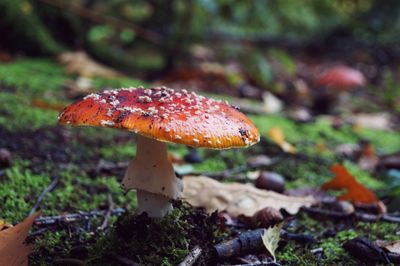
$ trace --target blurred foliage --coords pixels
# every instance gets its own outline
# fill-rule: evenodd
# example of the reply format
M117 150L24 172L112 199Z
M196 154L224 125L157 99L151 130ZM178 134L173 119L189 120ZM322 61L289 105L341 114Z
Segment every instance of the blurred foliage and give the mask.
M1 39L0 44L4 45L8 43L11 44L10 48L23 50L31 53L35 51L45 54L52 54L57 53L63 50L62 46L54 40L44 23L40 20L36 13L36 10L29 1L23 0L5 0L0 2L0 29Z
M184 55L190 43L203 40L224 39L241 39L265 42L273 42L278 39L287 44L298 45L302 42L310 43L335 35L365 42L385 44L397 44L399 37L397 33L400 28L400 2L396 0L387 0L383 2L378 0L300 0L296 1L282 0L186 0L164 1L158 0L144 1L112 0L108 1L90 0L78 0L69 2L65 0L0 0L0 32L2 36L1 45L13 51L22 51L39 54L56 54L66 47L78 49L84 48L100 59L124 67L161 69L171 65L172 60ZM126 57L129 52L144 46L155 53L160 53L163 58L147 63L131 64L143 55L139 53L131 57ZM268 72L266 64L260 67L261 72ZM156 34L160 39L150 37ZM292 67L288 66L289 72L293 71Z

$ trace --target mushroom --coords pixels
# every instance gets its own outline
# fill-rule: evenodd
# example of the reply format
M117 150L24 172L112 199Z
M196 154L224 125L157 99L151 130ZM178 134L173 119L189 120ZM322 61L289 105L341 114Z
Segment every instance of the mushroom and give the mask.
M344 90L342 91L350 90L357 87L363 86L366 84L366 80L362 72L356 69L351 68L346 66L335 66L325 71L318 75L316 79L316 83L318 86L329 87L338 90Z
M126 88L91 94L65 108L58 118L60 124L79 126L94 126L125 129L137 133L137 148L136 157L130 162L121 185L127 190L136 188L138 201L138 212L145 212L151 217L164 217L172 208L171 199L179 198L183 190L183 182L176 177L172 164L168 161L167 152L167 142L182 144L194 147L199 147L215 149L246 147L257 143L260 137L257 129L254 125L245 115L229 105L218 100L211 99L186 90L178 91L165 87L147 88L141 87L137 88Z
M346 66L335 66L321 73L316 76L314 81L316 86L324 88L321 90L316 91L316 95L314 101L314 105L313 109L319 112L325 113L329 112L332 107L340 101L340 97L342 97L349 91L358 87L364 86L367 82L362 72L356 69L351 68Z

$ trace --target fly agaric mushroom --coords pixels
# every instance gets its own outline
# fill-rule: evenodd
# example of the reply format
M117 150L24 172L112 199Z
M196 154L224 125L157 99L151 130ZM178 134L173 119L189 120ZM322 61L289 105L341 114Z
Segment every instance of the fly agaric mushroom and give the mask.
M319 87L324 89L316 91L316 95L314 101L314 105L313 109L319 112L325 113L332 109L333 105L338 103L340 101L340 97L342 97L349 91L355 88L360 87L366 85L367 81L362 72L356 69L351 68L346 66L336 66L327 70L316 76L315 80L315 84Z
M162 217L172 209L170 200L179 198L183 189L182 181L175 176L172 164L168 161L167 152L167 142L182 144L194 147L199 147L215 149L224 149L236 147L246 147L257 143L260 137L257 129L254 125L245 115L229 105L218 100L210 99L185 90L179 91L164 87L146 89L140 88L126 88L91 94L80 100L66 107L59 117L59 123L77 126L96 126L123 129L137 133L137 148L136 157L130 162L122 183L125 189L137 189L138 211L145 212L152 217Z
M326 87L331 87L338 90L349 90L358 87L366 85L366 80L362 72L356 69L351 68L346 66L337 66L331 68L317 76L316 81L316 85Z

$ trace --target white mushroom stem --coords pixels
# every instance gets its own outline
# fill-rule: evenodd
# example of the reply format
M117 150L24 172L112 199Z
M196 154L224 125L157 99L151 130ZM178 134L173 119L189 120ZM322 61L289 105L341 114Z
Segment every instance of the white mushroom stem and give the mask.
M183 189L183 185L182 181L176 177L172 164L168 161L167 147L167 143L137 135L137 148L136 157L130 162L122 183L125 189L137 189L138 209L139 212L145 212L151 217L163 217L173 208L169 200L179 198Z

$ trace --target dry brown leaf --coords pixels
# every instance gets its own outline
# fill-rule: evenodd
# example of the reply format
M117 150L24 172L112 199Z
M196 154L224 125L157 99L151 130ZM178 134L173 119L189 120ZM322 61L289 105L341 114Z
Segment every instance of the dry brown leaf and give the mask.
M380 241L378 240L377 242L378 246L382 247L389 251L390 252L396 253L400 254L400 240L388 242L384 241Z
M66 52L61 54L58 58L59 62L65 66L67 73L72 74L77 74L86 77L101 76L99 77L115 78L123 76L118 72L108 67L97 62L86 54L85 52Z
M15 266L28 265L28 256L32 250L31 246L27 245L24 243L27 236L34 220L40 215L40 211L26 218L20 223L15 226L2 231L0 231L0 265Z
M237 216L241 214L248 216L252 216L258 211L266 207L273 207L277 209L283 208L288 212L292 214L296 214L302 206L310 206L316 202L312 196L302 197L293 197L266 190L258 189L249 184L233 183L222 183L205 176L185 176L183 180L184 184L183 198L193 205L204 207L209 212L217 210L221 211L226 210L230 215Z
M355 128L364 128L380 130L385 130L392 129L393 125L390 114L386 113L358 113L360 114L355 114L346 119L347 120L354 125Z

